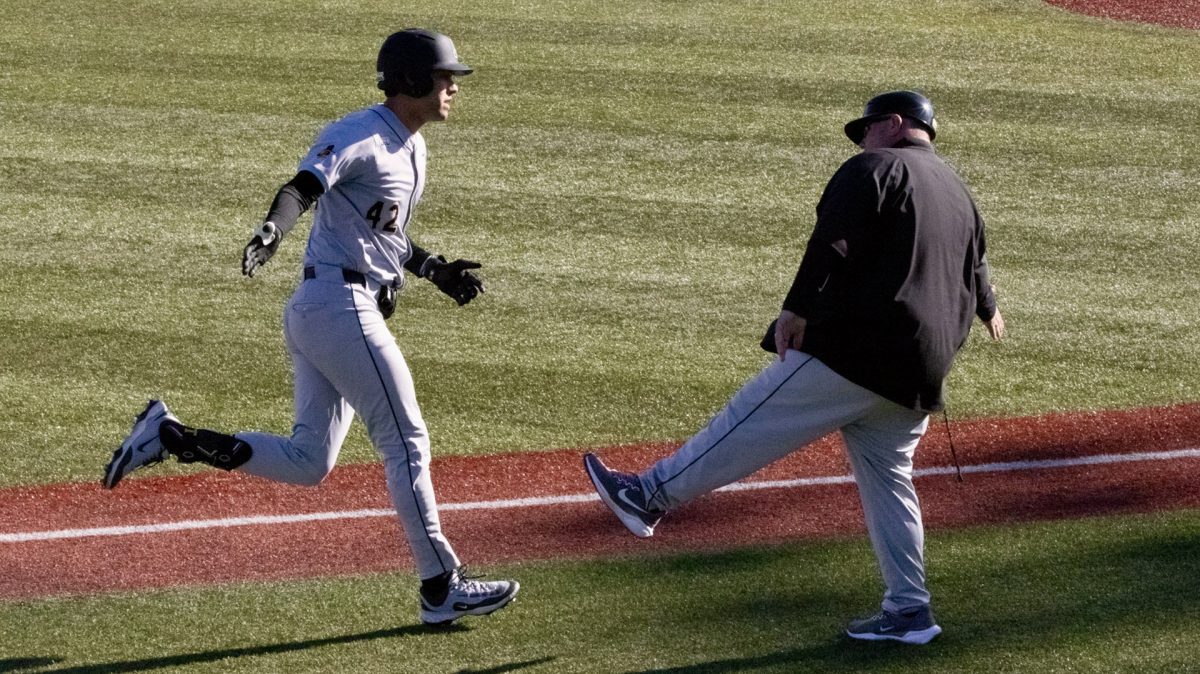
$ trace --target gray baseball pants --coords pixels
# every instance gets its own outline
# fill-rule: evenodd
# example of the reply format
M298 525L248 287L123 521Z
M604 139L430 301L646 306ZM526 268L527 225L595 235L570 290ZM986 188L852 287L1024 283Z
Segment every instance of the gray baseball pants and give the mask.
M928 415L898 405L841 377L813 356L792 349L784 361L775 360L740 389L708 424L676 451L639 476L652 506L668 510L744 477L835 430L841 430L860 495L868 532L886 587L882 608L894 611L930 603L925 581L923 524L918 499L912 482L913 454L928 425Z
M441 529L430 472L430 447L427 431L416 400L412 377L403 356L374 300L378 287L368 280L367 286L344 282L340 268L317 264L317 278L303 281L285 308L284 333L294 370L295 422L290 438L262 433L242 433L235 435L252 445L252 458L238 470L284 483L314 486L332 470L356 410L362 417L372 443L383 458L387 487L422 579L457 568L459 561Z

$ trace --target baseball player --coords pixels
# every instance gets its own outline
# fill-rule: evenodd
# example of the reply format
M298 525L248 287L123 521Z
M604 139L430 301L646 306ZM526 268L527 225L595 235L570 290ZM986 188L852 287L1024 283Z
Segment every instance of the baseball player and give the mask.
M835 430L841 430L859 491L870 538L886 585L881 611L868 618L851 622L847 632L851 638L925 644L939 634L925 581L922 518L912 479L912 456L926 429L929 413L943 408L943 384L956 353L967 337L974 316L980 317L993 340L1003 338L1004 326L989 281L983 221L962 179L933 151L937 126L931 101L914 91L893 91L874 97L866 105L863 116L845 125L845 134L864 150L844 163L830 180L818 205L816 225L782 310L762 344L779 357L741 388L709 424L672 454L639 475L609 470L594 453L584 456L585 467L603 501L636 536L649 537L666 511L741 478Z
M446 120L459 86L455 78L473 72L459 60L450 37L421 29L407 29L388 36L377 55L377 79L386 101L349 114L325 127L299 165L298 173L278 191L265 219L243 251L242 272L251 278L271 257L305 211L316 209L304 256L302 280L284 310L284 334L294 370L295 424L290 438L252 432L230 435L183 425L161 401L152 400L137 417L132 430L107 466L102 485L111 489L130 472L173 455L182 462L199 462L291 484L316 485L332 470L355 412L362 416L372 442L382 456L389 492L421 577L419 617L425 624L447 624L465 615L485 615L506 606L519 591L517 581L484 582L468 576L441 528L429 470L430 446L408 366L386 323L407 272L428 279L462 306L485 290L482 281L472 271L481 265L467 260L448 261L417 246L406 232L426 183L426 144L419 131L427 123Z

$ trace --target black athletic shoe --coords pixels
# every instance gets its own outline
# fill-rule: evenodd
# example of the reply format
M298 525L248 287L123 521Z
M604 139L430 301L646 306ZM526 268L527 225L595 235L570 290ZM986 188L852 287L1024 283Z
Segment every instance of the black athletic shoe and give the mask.
M875 615L865 619L852 621L847 630L848 636L856 639L877 641L882 640L893 640L915 645L927 644L942 631L935 621L931 608L927 605L895 612L882 610Z
M649 508L640 480L636 475L610 470L594 453L589 453L584 456L585 468L601 499L604 503L632 533L639 537L649 537L653 535L654 528L664 515L665 511Z
M447 589L439 602L434 603L422 593L420 605L420 620L427 625L447 625L460 618L469 615L487 615L504 607L514 599L519 589L519 582L505 580L484 582L465 575L465 567L461 566L452 572Z
M167 456L159 435L159 427L162 422L168 420L179 421L160 400L150 400L144 410L136 417L131 432L116 451L106 468L102 483L105 488L112 489L128 474L139 468L160 462Z

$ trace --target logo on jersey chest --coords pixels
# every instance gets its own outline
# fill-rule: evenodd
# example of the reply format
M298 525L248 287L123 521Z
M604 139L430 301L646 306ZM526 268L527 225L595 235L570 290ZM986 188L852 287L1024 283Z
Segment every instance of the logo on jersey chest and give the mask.
M327 146L320 152L316 156L320 158L328 157L333 153L335 146L331 144Z

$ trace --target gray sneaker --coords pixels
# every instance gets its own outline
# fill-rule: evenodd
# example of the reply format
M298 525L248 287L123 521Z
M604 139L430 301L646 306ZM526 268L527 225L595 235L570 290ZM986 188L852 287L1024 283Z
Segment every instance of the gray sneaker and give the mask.
M649 537L653 535L654 528L664 515L665 511L649 508L640 480L637 475L610 470L594 453L589 453L584 456L585 468L601 499L604 503L632 533L639 537Z
M105 488L112 489L128 474L141 467L161 462L167 454L160 439L159 426L165 420L179 421L160 400L150 400L144 410L136 417L131 431L122 444L113 454L112 458L106 467L102 483Z
M871 617L851 622L846 632L848 636L856 639L876 641L883 640L893 640L915 645L927 644L942 631L935 621L932 609L927 605L894 612L883 610Z
M430 598L421 592L419 618L426 625L448 625L459 618L469 615L487 615L504 607L514 599L520 587L516 581L482 581L465 575L465 567L461 566L452 573L442 596Z

